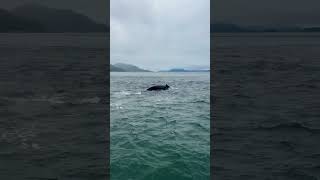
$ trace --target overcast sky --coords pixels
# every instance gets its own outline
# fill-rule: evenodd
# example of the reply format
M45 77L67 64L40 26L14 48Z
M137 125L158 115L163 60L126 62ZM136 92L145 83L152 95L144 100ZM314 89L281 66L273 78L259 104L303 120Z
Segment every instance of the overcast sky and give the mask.
M320 9L320 0L211 0L213 18L211 19L215 21L233 22L231 23L254 25L282 25L286 26L299 25L320 25ZM153 6L152 2L157 1L158 5L157 9L170 7L169 12L182 15L188 9L198 9L204 4L208 7L209 0L203 1L205 0L172 0L172 1L172 5L168 5L171 1L167 0L98 0L0 0L0 8L5 8L9 9L22 4L32 2L40 3L52 7L68 9L72 9L76 11L84 14L99 22L104 22L109 20L108 16L109 12L109 1L112 3L117 15L113 15L116 17L122 12L124 17L127 14L120 8L127 8L131 6L136 9L140 7ZM144 12L149 10L142 10L136 10ZM177 9L172 9L174 5ZM207 9L206 11L201 14L207 13ZM128 7L124 7L126 3ZM200 13L197 17L201 16Z
M111 32L110 36L111 46L111 64L119 62L133 64L146 69L154 70L158 70L179 67L202 66L209 67L210 61L209 53L210 45L210 0L119 0L111 0L110 5L110 24Z

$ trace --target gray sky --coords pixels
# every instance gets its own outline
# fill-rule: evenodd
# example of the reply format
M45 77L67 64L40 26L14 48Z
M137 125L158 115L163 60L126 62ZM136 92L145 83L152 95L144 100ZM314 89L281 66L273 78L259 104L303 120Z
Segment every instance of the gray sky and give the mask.
M88 16L92 19L98 22L103 23L108 22L109 18L108 13L109 15L109 0L1 0L0 3L0 8L10 9L23 4L28 3L37 3L48 6L49 7L54 8L71 9L79 13L81 13Z
M213 18L214 22L218 21L229 22L238 24L251 25L276 25L289 26L300 25L304 26L315 25L320 25L320 9L319 11L320 4L320 0L212 0L212 8Z
M110 49L111 55L111 64L119 62L133 64L146 69L157 70L179 67L200 66L209 67L210 61L209 51L210 47L210 0L119 0L111 0L110 5L110 24L111 32L110 37L111 45Z

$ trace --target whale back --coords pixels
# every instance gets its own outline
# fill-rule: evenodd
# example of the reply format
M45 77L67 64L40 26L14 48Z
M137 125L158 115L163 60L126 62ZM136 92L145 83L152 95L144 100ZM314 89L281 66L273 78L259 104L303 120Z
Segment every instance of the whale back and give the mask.
M165 86L161 85L159 85L153 86L147 89L148 91L159 90L166 90L170 87L166 84Z

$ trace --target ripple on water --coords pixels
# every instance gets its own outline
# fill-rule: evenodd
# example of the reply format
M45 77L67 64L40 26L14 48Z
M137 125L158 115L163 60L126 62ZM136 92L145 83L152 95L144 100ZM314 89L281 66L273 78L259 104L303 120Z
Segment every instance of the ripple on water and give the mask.
M209 73L197 74L185 76L173 73L169 76L160 74L146 73L141 76L130 74L126 75L121 74L111 75L111 179L194 179L209 179L210 151L210 134ZM151 84L158 84L156 83L169 84L172 88L167 91L163 91L149 92L144 90Z

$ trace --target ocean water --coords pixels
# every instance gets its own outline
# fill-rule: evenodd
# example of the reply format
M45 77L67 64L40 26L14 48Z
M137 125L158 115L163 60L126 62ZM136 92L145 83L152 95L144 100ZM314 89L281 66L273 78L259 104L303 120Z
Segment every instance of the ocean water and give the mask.
M108 172L107 166L108 156L108 137L109 133L107 129L109 123L106 115L109 109L108 89L106 85L109 73L106 71L108 64L107 34L46 34L29 33L24 34L16 33L1 33L0 38L0 143L0 180L21 179L30 179L34 180L47 179L72 180L106 179Z
M236 180L311 180L320 179L320 147L319 143L320 135L320 92L320 33L256 33L222 34L217 33L212 36L212 64L214 65L212 87L213 91L212 98L212 106L214 113L212 121L212 149L211 153L212 157L211 166L213 179Z
M185 180L189 179L202 180L208 180L210 175L210 73L121 73L116 72L111 74L111 88L110 93L111 101L110 144L110 172L112 180L153 180ZM146 91L147 88L153 85L167 83L171 88L166 91Z

